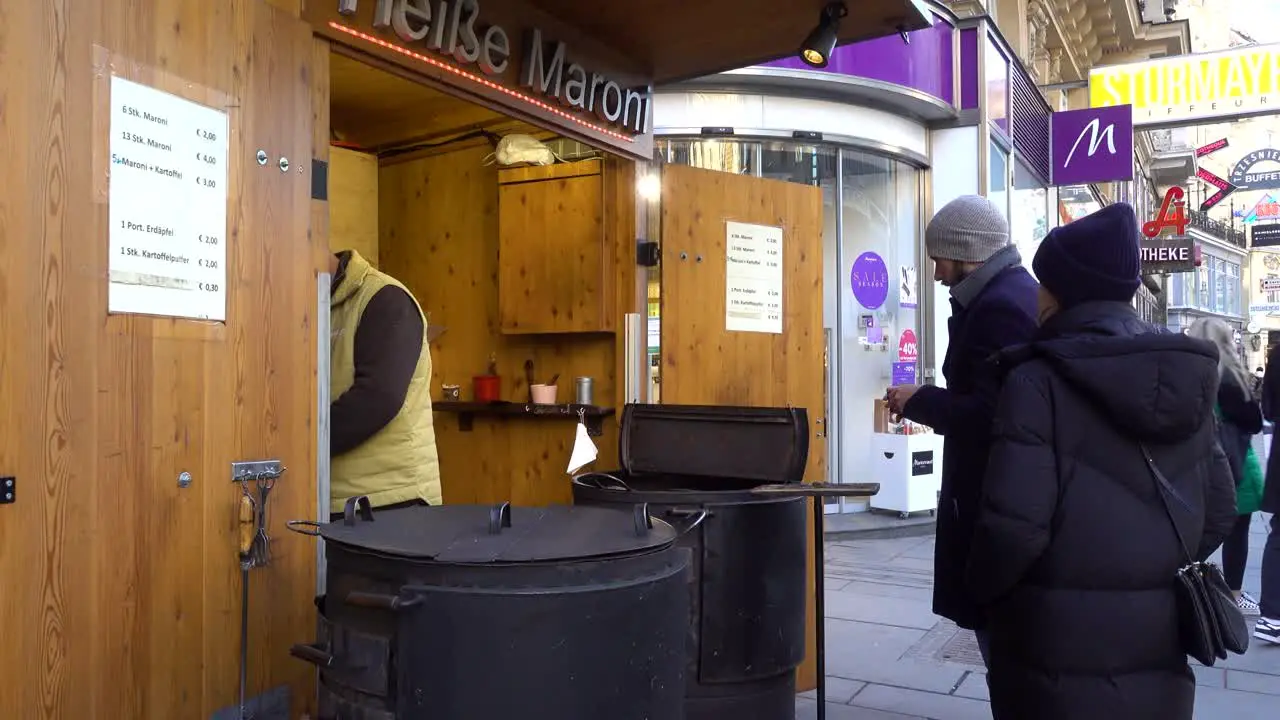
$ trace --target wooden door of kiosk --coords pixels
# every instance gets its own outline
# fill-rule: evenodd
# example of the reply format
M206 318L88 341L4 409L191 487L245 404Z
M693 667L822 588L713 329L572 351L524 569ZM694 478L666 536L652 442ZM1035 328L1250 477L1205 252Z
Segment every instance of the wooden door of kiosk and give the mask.
M668 164L662 172L661 402L672 404L691 404L802 407L808 409L811 437L805 482L824 482L826 461L823 302L822 194L816 187ZM781 333L727 331L727 223L734 222L781 228L782 288ZM814 585L810 577L806 641L809 651L796 679L800 692L816 687L814 644ZM768 302L768 284L757 284Z
M0 148L0 249L0 477L15 478L13 503L0 505L0 677L0 718L31 720L201 719L238 704L241 598L236 517L239 489L231 480L232 462L274 459L288 467L268 499L273 561L251 573L248 697L287 687L294 717L314 709L314 668L289 656L289 645L314 637L315 541L285 531L285 520L315 517L317 273L327 252L323 212L312 227L313 98L327 83L327 52L285 3L260 0L102 0L98 2L0 2ZM108 118L113 74L229 113L225 323L108 313ZM315 116L327 137L327 108Z

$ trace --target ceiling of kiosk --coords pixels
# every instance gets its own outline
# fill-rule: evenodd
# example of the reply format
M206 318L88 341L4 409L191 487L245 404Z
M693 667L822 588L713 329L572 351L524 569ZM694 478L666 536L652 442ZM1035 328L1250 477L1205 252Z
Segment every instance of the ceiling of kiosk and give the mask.
M584 2L580 0L530 0L534 4L608 47L650 69L655 83L663 84L719 72L795 54L805 37L813 29L827 0L798 0L788 3L772 0L648 0L642 3L610 2ZM920 0L846 0L847 15L840 24L838 34L840 44L897 33L899 29L914 30L930 26Z
M500 134L519 132L543 136L546 132L491 110L341 54L332 53L330 67L331 93L331 128L335 139L369 150L375 150L416 143L428 143L479 130Z

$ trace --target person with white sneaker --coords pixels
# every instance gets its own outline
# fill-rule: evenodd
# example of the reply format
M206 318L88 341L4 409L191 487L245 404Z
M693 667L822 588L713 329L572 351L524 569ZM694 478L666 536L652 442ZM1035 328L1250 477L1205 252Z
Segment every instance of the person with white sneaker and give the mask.
M1253 452L1252 440L1263 428L1262 410L1253 390L1253 382L1242 361L1232 328L1218 318L1199 318L1187 330L1187 335L1212 343L1219 352L1219 384L1215 410L1219 441L1231 467L1236 489L1238 519L1221 548L1224 578L1243 614L1257 616L1260 611L1257 602L1242 589L1249 549L1250 529L1253 513L1258 510L1263 486L1260 466Z
M1273 450L1268 453L1266 480L1260 505L1261 512L1271 513L1270 528L1264 547L1261 566L1260 618L1255 626L1254 637L1270 643L1280 645L1280 513L1280 475L1280 455ZM1264 416L1274 423L1280 418L1280 345L1276 345L1269 350L1261 397Z

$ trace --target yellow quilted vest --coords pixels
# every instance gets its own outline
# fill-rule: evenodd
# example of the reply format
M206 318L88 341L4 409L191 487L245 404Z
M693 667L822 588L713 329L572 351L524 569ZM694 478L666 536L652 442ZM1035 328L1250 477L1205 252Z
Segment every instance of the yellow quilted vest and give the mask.
M411 380L403 406L391 422L361 445L344 454L331 459L331 510L340 512L349 497L367 495L374 507L419 499L438 506L442 498L438 457L435 439L429 386L432 372L424 315L423 322L423 349ZM391 285L408 291L401 283L374 268L355 251L351 251L345 274L331 298L331 366L330 397L333 402L354 384L354 343L358 323L370 299L382 288Z

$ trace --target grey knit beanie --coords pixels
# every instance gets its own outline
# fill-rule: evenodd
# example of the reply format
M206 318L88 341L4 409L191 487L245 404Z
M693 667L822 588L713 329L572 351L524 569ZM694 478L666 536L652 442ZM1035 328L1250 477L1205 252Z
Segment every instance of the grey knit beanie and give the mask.
M926 228L925 242L927 253L930 258L976 263L985 262L994 254L1010 244L1010 229L1008 223L995 204L985 197L973 195L965 195L952 200L937 212Z

